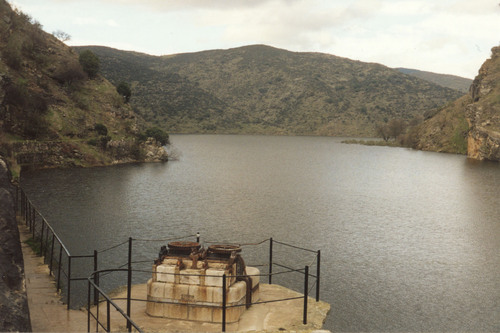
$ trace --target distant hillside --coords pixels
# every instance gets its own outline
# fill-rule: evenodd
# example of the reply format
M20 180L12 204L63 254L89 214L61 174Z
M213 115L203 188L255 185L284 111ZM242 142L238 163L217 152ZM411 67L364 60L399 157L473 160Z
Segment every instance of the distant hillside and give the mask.
M139 135L145 123L124 101L110 82L100 75L90 78L80 64L78 54L53 36L44 32L38 22L24 13L13 11L5 0L0 0L0 111L0 153L14 164L17 162L37 167L81 166L102 165L122 162L143 160L152 146L139 141Z
M473 82L470 93L451 103L434 114L429 114L428 118L414 130L416 134L414 148L426 150L467 154L468 157L481 160L485 159L489 160L500 161L500 47L493 47L491 57L482 65L478 75Z
M226 50L217 50L158 57L97 46L77 47L77 52L90 49L100 57L103 74L113 83L124 81L131 83L133 95L131 101L135 111L146 119L177 133L235 133L358 136L370 137L375 135L375 125L396 118L410 119L422 116L425 111L439 107L461 96L461 92L435 84L378 64L364 63L321 53L297 53L262 45L254 45Z
M440 74L412 69L402 68L395 68L399 71L405 74L412 75L419 78L432 82L441 86L449 88L460 91L464 93L467 93L473 81L470 79L452 75Z

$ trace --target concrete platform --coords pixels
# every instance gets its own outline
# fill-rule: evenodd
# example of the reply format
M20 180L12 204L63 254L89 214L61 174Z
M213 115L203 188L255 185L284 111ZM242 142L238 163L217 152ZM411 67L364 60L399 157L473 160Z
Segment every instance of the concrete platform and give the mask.
M67 310L56 290L55 280L48 274L48 266L44 264L42 258L35 255L29 246L23 242L30 237L28 229L23 224L19 225L25 269L27 295L33 332L87 332L87 314L85 310ZM226 326L226 332L323 332L330 332L321 328L330 309L330 304L321 301L317 302L310 297L308 304L308 325L302 325L303 305L303 299L255 305L245 311L238 322ZM222 328L221 324L205 323L151 317L145 313L146 302L133 302L131 318L146 332L220 332ZM301 294L278 285L260 284L260 300L268 300L301 296ZM126 323L119 313L112 308L111 312L112 322L111 330L117 332L126 331ZM132 298L146 299L146 284L132 286ZM99 308L100 317L105 319L106 304L102 302ZM122 290L112 294L113 298L125 297L126 292ZM126 300L116 300L119 306L126 310ZM95 331L95 321L91 326L91 331Z
M308 324L303 325L303 299L253 305L242 314L239 322L226 325L226 332L287 332L329 332L321 329L323 324L330 309L330 304L321 301L317 303L313 298L309 298L308 307ZM222 328L221 324L196 322L152 317L146 314L146 302L132 302L132 310L131 317L145 332L220 332ZM261 301L266 301L301 296L301 294L278 285L261 284L260 288ZM125 322L117 311L111 311L112 323L112 331L122 331L126 330ZM147 284L133 285L132 292L132 298L145 299ZM112 298L126 298L126 290L121 290L112 294ZM104 302L99 308L100 317L105 318L106 306ZM126 300L115 301L122 309L126 309Z

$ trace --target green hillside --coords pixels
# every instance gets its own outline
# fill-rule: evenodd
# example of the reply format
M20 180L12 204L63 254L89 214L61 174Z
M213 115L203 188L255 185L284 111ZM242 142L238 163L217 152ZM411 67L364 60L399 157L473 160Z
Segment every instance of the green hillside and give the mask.
M103 75L115 84L121 81L129 82L132 87L131 103L135 111L145 119L176 133L239 133L348 136L374 136L376 124L399 118L407 120L420 117L430 109L437 108L463 95L460 91L449 89L381 65L356 61L320 53L297 53L262 45L255 45L225 50L216 50L158 57L97 46L75 48L79 52L90 49L100 57Z
M84 70L75 51L51 35L43 31L39 22L24 13L12 10L6 1L0 0L0 104L0 154L9 159L12 164L18 163L39 167L83 166L102 165L144 160L146 153L152 149L154 145L147 145L140 139L146 123L134 113L131 107L127 105L111 83L99 74L95 75Z

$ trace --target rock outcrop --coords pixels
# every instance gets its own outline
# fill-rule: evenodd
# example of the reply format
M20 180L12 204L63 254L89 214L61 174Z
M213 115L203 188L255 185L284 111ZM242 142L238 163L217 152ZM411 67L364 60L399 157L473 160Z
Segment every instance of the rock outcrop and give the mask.
M415 138L412 148L440 152L466 154L471 159L500 161L500 84L500 46L493 48L491 58L485 61L470 88L468 94L429 115L425 121L414 128Z
M14 190L10 180L10 172L5 161L0 155L0 279L0 332L12 331L25 332L31 331L31 326L25 286L23 257L20 242L19 233L16 220L14 194Z
M500 46L493 48L491 58L486 61L482 66L470 89L470 93L473 103L467 106L466 111L466 115L469 126L467 155L471 158L481 160L489 160L500 161L500 87L498 83L500 79Z

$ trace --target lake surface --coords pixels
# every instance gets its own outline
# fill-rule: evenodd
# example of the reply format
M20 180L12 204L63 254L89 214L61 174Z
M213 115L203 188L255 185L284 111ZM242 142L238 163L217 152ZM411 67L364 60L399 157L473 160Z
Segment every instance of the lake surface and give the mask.
M321 298L333 305L324 328L336 331L500 331L500 163L470 161L462 156L416 151L406 149L342 144L340 138L207 135L171 135L174 148L181 153L179 160L161 164L139 164L103 168L37 171L23 174L22 184L29 196L66 243L72 254L85 254L133 238L154 239L190 235L199 231L203 240L257 242L268 237L322 251L321 266L322 271ZM291 253L289 257L299 263L303 260L300 253ZM243 252L244 258L253 256ZM144 254L155 253L145 249Z

